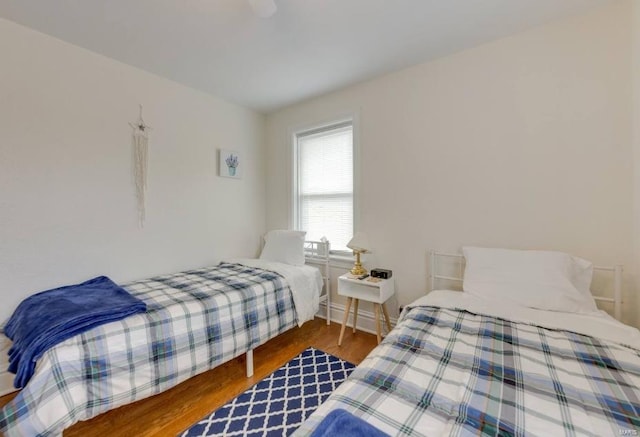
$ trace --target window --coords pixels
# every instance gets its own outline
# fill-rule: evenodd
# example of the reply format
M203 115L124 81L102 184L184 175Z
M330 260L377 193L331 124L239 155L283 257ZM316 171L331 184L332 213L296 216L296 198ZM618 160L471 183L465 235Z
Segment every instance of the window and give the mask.
M294 138L295 167L294 172L294 224L297 229L306 231L308 240L318 240L324 236L330 241L332 252L349 251L346 245L353 235L354 225L354 165L353 122L350 121L297 133Z

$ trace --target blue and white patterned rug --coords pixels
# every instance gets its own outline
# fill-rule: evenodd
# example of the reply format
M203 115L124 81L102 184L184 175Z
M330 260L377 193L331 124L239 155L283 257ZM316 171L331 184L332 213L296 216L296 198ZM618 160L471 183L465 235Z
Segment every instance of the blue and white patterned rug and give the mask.
M182 434L182 437L227 436L287 436L294 432L337 387L345 380L355 367L355 365L313 348L309 348L266 378L194 425Z

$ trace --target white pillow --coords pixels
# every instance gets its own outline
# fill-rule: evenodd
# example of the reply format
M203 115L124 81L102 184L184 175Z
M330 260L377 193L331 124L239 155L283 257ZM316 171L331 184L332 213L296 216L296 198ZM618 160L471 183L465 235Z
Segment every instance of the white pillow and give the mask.
M590 289L593 276L593 264L589 261L575 256L571 256L573 263L573 273L572 282L579 291L593 301L593 297Z
M514 303L522 306L546 310L581 313L598 311L595 302L589 291L591 279L592 267L588 261L573 257L565 253L548 251L494 249L489 248L463 247L466 264L462 290L476 296L497 301Z
M285 263L290 265L299 266L305 264L304 247L304 239L307 232L301 231L279 230L272 230L267 233L265 237L265 244L259 259Z

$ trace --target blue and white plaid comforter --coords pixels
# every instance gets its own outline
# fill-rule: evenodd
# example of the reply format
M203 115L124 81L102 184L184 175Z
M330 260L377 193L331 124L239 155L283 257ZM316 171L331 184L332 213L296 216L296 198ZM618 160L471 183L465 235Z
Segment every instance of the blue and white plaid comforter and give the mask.
M573 436L577 435L600 436L640 435L640 351L585 335L524 324L459 310L434 307L417 307L410 310L390 334L295 434L308 435L331 410L341 407L391 435L408 436L476 435L491 436Z
M290 289L283 277L274 272L230 263L223 263L217 266L157 277L128 284L123 287L147 304L148 312L98 327L70 339L52 348L40 359L34 376L27 386L0 413L0 430L7 435L36 436L60 435L63 429L80 420L85 420L111 409L161 392L193 376L239 356L296 325L297 319Z

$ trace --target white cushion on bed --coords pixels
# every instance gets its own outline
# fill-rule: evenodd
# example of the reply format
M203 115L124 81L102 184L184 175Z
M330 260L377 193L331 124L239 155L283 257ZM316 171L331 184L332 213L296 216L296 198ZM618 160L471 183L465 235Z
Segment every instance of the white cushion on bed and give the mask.
M494 300L514 303L522 306L546 310L581 313L598 311L595 302L589 291L591 279L592 267L588 261L560 252L525 250L517 250L471 247L463 247L466 264L462 290L476 296Z
M265 245L260 256L262 260L274 261L296 266L305 265L304 246L304 240L306 232L302 231L280 230L272 230L267 233L265 237Z
M589 261L575 256L571 256L573 263L573 273L572 282L580 292L590 299L593 299L590 289L593 276L593 264Z

